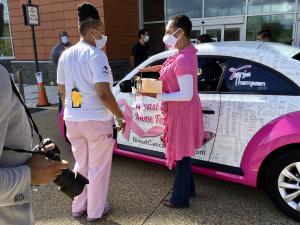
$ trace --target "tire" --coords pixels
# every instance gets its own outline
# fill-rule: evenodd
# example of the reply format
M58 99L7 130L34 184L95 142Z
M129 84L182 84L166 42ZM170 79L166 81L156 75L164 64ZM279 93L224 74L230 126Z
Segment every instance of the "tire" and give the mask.
M295 220L300 221L300 149L298 150L293 149L279 156L269 165L266 176L266 187L270 198L277 208L281 210L285 214L289 217ZM294 196L298 196L294 198Z

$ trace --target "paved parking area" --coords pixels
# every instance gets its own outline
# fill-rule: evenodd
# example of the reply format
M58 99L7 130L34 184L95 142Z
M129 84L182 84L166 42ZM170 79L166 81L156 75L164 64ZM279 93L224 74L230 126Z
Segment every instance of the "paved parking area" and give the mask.
M173 171L169 171L166 167L156 165L123 157L114 156L110 186L109 199L113 207L113 211L106 219L92 224L123 225L195 225L252 225L256 224L263 225L293 225L298 223L288 218L277 210L269 200L264 190L259 190L206 177L195 175L195 179L197 190L197 197L191 201L191 207L188 209L173 209L165 208L161 203L163 199L169 198L172 185ZM56 189L58 188L53 184L39 187L37 192L33 192L34 204L34 209L37 225L68 225L91 224L86 222L85 218L75 219L70 216L70 211L71 201ZM56 141L63 153L63 158L69 160L72 164L73 160L70 148L58 135L57 118L57 110L49 110L35 113L34 117L42 133L45 137L49 137Z
M24 90L25 98L25 102L28 107L36 107L37 103L38 93L38 87L39 86L35 85L24 84ZM47 86L45 87L49 103L53 104L57 104L58 102L58 97L57 86ZM18 87L18 83L16 86Z

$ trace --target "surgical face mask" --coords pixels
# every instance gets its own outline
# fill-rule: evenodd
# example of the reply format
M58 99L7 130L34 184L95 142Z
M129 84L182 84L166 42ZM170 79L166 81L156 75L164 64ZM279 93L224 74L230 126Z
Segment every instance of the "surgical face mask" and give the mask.
M103 34L101 39L96 39L95 37L95 40L96 48L100 49L104 48L105 44L106 46L107 40L107 36L104 35ZM96 31L95 29L96 33L100 34L99 33L97 30Z
M60 38L62 39L61 40L62 44L66 45L67 44L69 43L69 37L68 36L64 36Z
M171 34L166 34L163 39L163 41L167 47L167 48L171 50L172 49L174 49L177 42L180 38L181 36L178 38L177 38L173 35L178 32L179 29L177 29L174 33L170 35Z
M149 40L150 38L147 34L144 38L144 42L147 43Z
M100 49L104 48L105 44L106 46L107 40L107 36L102 35L102 38L100 39L95 39L96 47L96 48Z

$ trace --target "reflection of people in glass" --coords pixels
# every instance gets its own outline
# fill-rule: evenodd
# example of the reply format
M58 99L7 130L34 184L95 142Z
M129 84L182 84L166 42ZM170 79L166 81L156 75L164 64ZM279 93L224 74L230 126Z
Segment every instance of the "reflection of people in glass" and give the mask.
M199 43L207 43L214 42L214 41L211 37L211 36L207 34L203 34L199 36L198 39Z
M272 40L272 32L268 29L263 29L259 31L256 36L257 41L266 42L271 42Z
M157 96L152 94L143 94L152 97L156 97L162 101L162 108L165 118L165 128L163 140L166 147L166 164L171 169L176 160L176 174L174 182L173 191L171 199L164 202L164 206L171 207L182 208L189 207L189 198L195 195L195 187L191 169L191 157L195 155L195 149L202 146L204 138L203 119L200 100L198 94L198 90L197 73L198 69L197 50L190 42L190 38L192 26L190 19L184 15L178 15L170 18L168 22L163 40L168 48L177 50L174 54L167 59L165 63L161 66L148 67L141 69L141 72L160 72L160 79L163 83L163 93Z

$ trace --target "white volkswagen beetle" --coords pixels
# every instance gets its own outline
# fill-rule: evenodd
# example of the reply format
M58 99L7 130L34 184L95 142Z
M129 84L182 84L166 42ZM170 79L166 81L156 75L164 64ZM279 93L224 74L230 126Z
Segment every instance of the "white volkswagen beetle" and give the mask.
M300 49L295 47L272 43L254 42L222 42L195 45L198 50L198 89L204 115L204 127L210 138L202 148L198 149L193 161L193 171L202 174L254 187L265 184L272 200L279 209L292 218L300 221L300 77ZM129 73L114 87L113 91L124 113L127 123L126 131L122 134L118 134L118 144L115 153L156 163L164 164L164 146L160 139L163 129L163 116L160 110L161 103L155 99L144 96L141 101L137 101L135 94L131 93L130 85L136 75L140 75L139 68L161 64L174 52L169 50L153 56ZM159 74L142 74L142 76L159 77Z

